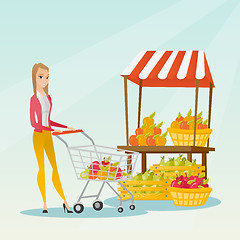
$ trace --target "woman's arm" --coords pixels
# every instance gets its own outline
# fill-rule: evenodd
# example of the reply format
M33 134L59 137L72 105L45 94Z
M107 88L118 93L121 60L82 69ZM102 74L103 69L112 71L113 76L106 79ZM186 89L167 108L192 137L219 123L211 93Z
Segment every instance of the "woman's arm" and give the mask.
M50 121L50 125L52 126L64 128L67 128L67 126L60 124L51 120Z

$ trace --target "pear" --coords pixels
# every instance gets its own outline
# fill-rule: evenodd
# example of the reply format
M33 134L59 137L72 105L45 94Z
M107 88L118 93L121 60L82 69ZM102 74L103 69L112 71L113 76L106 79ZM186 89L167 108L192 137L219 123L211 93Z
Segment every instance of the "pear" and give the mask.
M112 166L117 167L119 163L120 162L116 162L112 164Z
M145 181L148 179L149 173L150 170L146 171L143 175L142 173L142 180Z
M89 174L89 170L88 169L84 171L80 174L80 176L81 178L86 179L87 179Z
M181 159L180 155L179 157L177 157L174 161L175 166L179 166Z
M169 166L175 166L174 158L173 158L169 160Z
M131 180L132 181L138 181L138 175L134 176L134 178L132 175Z
M192 163L188 160L185 161L185 166L192 166Z
M185 166L185 161L183 160L181 160L179 166Z
M151 172L150 173L148 176L147 181L153 181L153 178L154 174L155 173Z
M160 166L165 166L165 159L164 161L165 156L164 155L161 159L160 164Z
M113 181L114 179L115 181L116 172L113 172L109 174L108 179L109 180Z
M142 181L143 180L142 177L142 173L140 173L136 176L138 176L137 181Z
M160 177L158 177L158 176L154 174L153 177L152 181L153 180L154 181L160 181Z

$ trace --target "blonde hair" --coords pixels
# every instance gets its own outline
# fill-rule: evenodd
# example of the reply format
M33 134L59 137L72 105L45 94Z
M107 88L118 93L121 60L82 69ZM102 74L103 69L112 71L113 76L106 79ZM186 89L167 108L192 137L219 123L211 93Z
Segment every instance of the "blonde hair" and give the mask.
M33 68L32 69L32 81L34 94L37 98L36 87L36 74L39 68L49 71L49 68L45 65L41 63L37 63L39 64L34 64ZM47 96L48 94L48 84L44 89L44 90Z

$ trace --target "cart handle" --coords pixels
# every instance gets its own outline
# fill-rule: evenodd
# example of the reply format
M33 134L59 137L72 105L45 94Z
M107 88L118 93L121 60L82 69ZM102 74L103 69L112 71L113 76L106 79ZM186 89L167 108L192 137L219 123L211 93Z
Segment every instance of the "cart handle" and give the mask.
M56 135L54 136L59 135L74 133L83 132L83 130L81 129L77 129L79 130L71 130L59 132L52 132L52 135Z
M81 129L77 129L79 130L74 130L59 132L61 133L57 132L53 132L52 135L56 136L59 140L63 142L69 151L69 147L66 141L65 140L64 141L62 137L58 136L59 135L67 134L72 133L76 133L80 132L81 133L92 142L94 148L97 156L97 158L99 161L100 163L100 160L96 147L94 140L89 136Z
M68 145L66 141L61 137L59 135L74 133L81 133L87 138L91 141L94 146L94 147L96 151L95 143L93 139L85 133L82 129L77 129L79 130L71 130L60 132L52 132L52 135L56 136L56 137L64 143L67 148L68 148Z

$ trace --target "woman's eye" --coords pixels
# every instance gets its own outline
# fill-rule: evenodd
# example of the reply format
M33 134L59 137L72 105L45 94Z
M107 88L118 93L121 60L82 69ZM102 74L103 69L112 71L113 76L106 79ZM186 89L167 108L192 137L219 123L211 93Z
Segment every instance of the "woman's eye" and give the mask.
M49 79L49 77L48 77L45 79Z
M40 76L38 77L41 79L44 77Z

